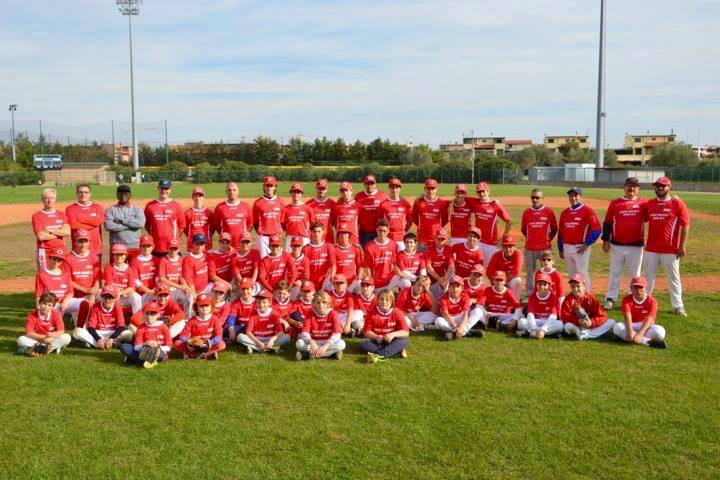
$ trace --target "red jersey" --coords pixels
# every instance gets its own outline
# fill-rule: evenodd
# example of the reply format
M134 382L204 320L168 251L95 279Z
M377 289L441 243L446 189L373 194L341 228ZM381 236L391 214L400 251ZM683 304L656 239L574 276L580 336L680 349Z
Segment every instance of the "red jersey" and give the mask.
M355 300L355 305L356 309L362 310L366 316L375 306L376 304L376 295L374 294L369 298L365 298L362 294L358 294L354 296Z
M68 224L68 220L66 216L63 212L53 209L52 211L48 212L41 210L34 213L31 218L34 234L43 231L52 232L61 228L64 224ZM54 249L59 248L64 248L64 238L55 238L51 240L37 240L36 244L38 248Z
M472 204L466 200L463 204L459 206L452 201L448 203L452 205L452 214L449 219L451 235L452 238L467 238L469 232L471 215L473 212Z
M354 300L353 296L350 292L346 290L343 295L339 295L333 287L328 292L331 298L332 302L332 308L339 313L346 313L351 310L354 310Z
M183 319L185 316L183 309L174 301L168 298L168 302L164 305L160 306L159 316L159 320L165 324L172 325ZM142 309L131 316L130 323L138 327L144 323L144 314Z
M426 262L423 254L417 251L411 254L404 250L397 253L395 259L396 266L402 271L407 271L416 276L426 273Z
M647 200L639 197L633 199L629 199L625 197L621 197L610 202L604 220L605 225L603 239L606 241L605 228L609 228L611 233L608 240L615 245L643 246L644 242L644 225L646 210Z
M130 261L130 267L135 270L138 280L146 287L150 289L155 289L156 281L159 259L160 258L150 255L146 257L139 255ZM137 293L141 293L139 289Z
M478 284L472 285L469 278L465 278L463 291L470 299L472 303L478 304L482 304L483 300L482 300L484 292L486 287L485 283L481 280Z
M197 315L189 319L185 327L179 335L180 338L188 338L197 337L205 339L218 338L222 338L222 326L212 314L207 320L202 320Z
M312 302L306 303L299 298L293 302L293 307L292 311L300 313L306 320L309 318L313 310L312 307Z
M646 295L646 298L641 302L637 301L631 293L622 299L621 304L621 311L624 313L629 313L633 323L639 322L643 322L650 317L654 319L650 322L654 325L659 303L650 295Z
M540 299L538 292L534 291L528 298L527 312L534 314L536 318L547 318L551 315L558 315L558 298L550 291L545 299Z
M348 225L351 230L350 242L354 244L359 242L359 220L361 208L360 204L354 200L347 202L337 201L333 208L331 220L334 227L336 228L340 225Z
M428 293L423 291L416 298L412 293L412 287L400 289L396 300L395 307L406 313L412 313L426 311L432 311L433 305L432 297Z
M427 265L432 267L436 274L441 277L444 276L449 267L454 267L455 265L452 248L445 244L442 249L438 250L436 245L433 243L427 250L425 253L425 261Z
M308 334L314 340L328 340L333 334L342 334L342 328L338 318L337 312L331 310L325 315L319 315L312 308L309 314L305 316L305 320L302 327L302 332Z
M142 345L150 341L155 341L162 347L166 347L170 348L172 344L171 343L172 338L168 327L165 323L157 322L151 325L143 323L138 326L135 336L134 344L135 346Z
M283 207L281 214L281 222L286 235L309 237L309 225L314 222L313 212L310 206L304 203L298 204L291 203Z
M164 278L177 284L181 284L183 258L179 256L172 260L169 256L161 257L158 267L158 272L157 274L158 278Z
M116 328L125 326L125 322L122 309L119 302L115 301L111 309L107 310L102 306L102 302L95 302L91 308L86 325L85 323L86 328L93 328L97 330L115 330Z
M256 310L255 314L251 316L246 327L246 331L258 337L271 337L279 333L283 332L283 327L280 320L280 316L270 308L264 312L260 312L260 310Z
M321 201L314 197L305 203L312 209L314 221L322 223L325 229L325 240L331 242L333 241L332 228L332 213L335 205L335 201L327 197Z
M437 230L448 223L448 219L447 202L439 197L431 201L423 196L415 201L412 210L412 220L417 226L418 241L423 244L430 245L434 243L434 237Z
M387 220L389 225L389 235L390 239L396 242L401 242L407 230L407 226L412 222L412 208L408 200L403 198L395 200L389 198L380 204L378 216Z
M239 298L233 302L231 306L231 311L230 315L235 317L234 325L247 325L250 318L255 312L257 308L254 298L247 302L241 298Z
M574 208L570 207L566 209L561 213L559 221L559 236L561 237L563 245L583 244L588 233L595 230L600 230L601 226L597 216L591 208L582 204L578 207Z
M202 292L209 283L209 269L207 259L204 254L198 257L190 253L187 256L183 257L182 269L183 277L188 285L194 286L195 292L198 293Z
M386 286L395 273L394 268L395 259L397 251L397 244L393 241L389 239L383 244L379 243L377 239L366 244L365 249L364 262L366 267L370 270L370 274L374 280L376 288L381 288Z
M480 301L479 303L484 306L485 310L490 313L500 313L504 314L513 313L521 305L511 290L507 288L502 292L497 292L491 285L484 290L481 303Z
M394 307L386 312L381 310L377 306L369 311L365 319L363 332L372 332L377 335L383 335L397 331L407 331L409 330L404 313L399 309Z
M553 268L551 272L547 272L542 270L535 271L535 281L537 281L537 277L540 273L544 273L550 276L552 281L551 286L551 292L559 299L564 296L564 282L563 275L557 270Z
M336 264L335 251L334 246L324 241L321 245L316 245L309 243L303 247L303 253L308 258L309 266L309 278L315 285L318 290L321 289L323 283L330 272L331 267Z
M452 317L463 314L470 311L471 303L468 295L462 292L459 298L455 299L450 297L449 292L443 295L440 300L438 309L441 314L445 312Z
M231 266L233 275L236 276L240 275L243 278L250 278L259 267L260 258L258 249L252 248L247 253L243 254L236 252L232 259L232 264Z
M123 264L123 268L119 268L113 264L109 264L104 267L103 274L103 280L104 284L110 284L114 286L119 290L124 290L128 288L136 288L138 280L137 272L127 264Z
M224 300L222 304L214 304L212 314L216 319L217 322L221 325L226 325L227 319L230 314L232 309L232 305Z
M680 246L680 231L681 227L690 226L690 221L689 212L684 202L678 198L672 198L666 201L661 201L655 198L648 201L646 205L646 216L645 220L648 221L648 238L645 250L651 252L662 254L677 254Z
M565 297L562 305L560 315L561 320L565 323L572 323L579 326L576 312L576 308L580 306L585 309L590 318L592 324L591 329L601 325L607 320L607 315L600 303L595 296L586 292L580 300L571 292Z
M491 257L486 270L488 278L492 278L497 271L505 271L508 280L520 276L523 263L523 256L519 248L515 248L511 256L506 258L502 250L496 251Z
M248 204L239 200L237 204L230 204L226 201L216 206L212 216L211 233L217 232L219 234L227 232L232 236L231 243L234 248L240 247L240 237L243 233L251 231L253 227L253 214Z
M252 215L257 233L261 235L272 235L276 234L281 235L283 231L281 223L281 216L284 205L283 200L276 196L270 198L262 196L254 202L253 206Z
M219 251L211 251L207 253L208 273L211 278L214 275L230 283L233 277L232 266L233 259L235 255L234 252L230 251L223 253Z
M558 231L557 220L553 210L543 205L540 209L528 208L523 212L521 224L521 233L526 237L525 246L525 250L547 250L551 248L551 242Z
M289 253L283 252L278 256L274 257L269 255L260 260L259 269L258 280L265 290L272 292L279 281L286 280L290 285L294 284L297 277L297 271L295 265L295 261Z
M146 219L146 223L145 227L148 233L153 237L154 243L154 251L159 252L167 252L170 240L179 240L180 233L184 231L186 226L186 222L185 215L180 204L173 200L168 200L164 202L154 199L147 204L144 211Z
M196 234L204 234L207 239L206 249L209 250L212 248L212 244L211 225L213 217L212 211L208 208L196 209L194 206L185 211L185 227L184 231L186 238L187 251L190 251L192 247L192 237Z
M469 249L466 242L451 246L455 262L455 274L467 279L474 265L482 265L484 260L484 254L482 249L478 246L473 249Z
M359 233L375 233L377 226L377 222L380 217L380 205L389 198L386 193L382 191L376 190L373 194L369 194L365 191L361 191L355 195L354 200L360 205L359 228Z
M301 252L299 257L292 257L294 262L297 273L296 280L302 280L309 279L309 273L310 267L308 258Z
M96 255L102 253L103 244L102 243L102 226L104 222L104 208L99 204L92 202L85 205L76 202L67 206L65 210L66 217L71 229L71 243L75 246L77 231L81 229L85 229L89 232L90 240L89 250Z
M61 312L55 309L50 310L49 314L45 317L42 316L37 309L29 313L26 318L25 328L26 334L35 333L41 335L47 335L54 332L64 331L64 324Z
M496 245L498 242L498 231L497 224L499 219L506 222L510 221L510 217L504 207L495 200L487 202L482 202L478 199L474 199L470 202L476 219L476 227L481 230L481 242L490 245Z
M273 298L272 305L272 309L279 315L281 319L285 319L289 317L290 313L293 311L295 307L294 302L289 299L282 303L276 298Z
M97 255L89 252L84 256L78 255L74 250L65 256L65 261L63 266L70 274L72 282L79 285L84 288L89 289L103 278L99 260ZM87 295L79 290L74 290L74 296L79 298Z
M335 244L334 248L336 263L336 274L342 274L346 276L348 284L351 284L358 276L358 274L363 266L363 258L362 251L358 245L352 245L344 247Z

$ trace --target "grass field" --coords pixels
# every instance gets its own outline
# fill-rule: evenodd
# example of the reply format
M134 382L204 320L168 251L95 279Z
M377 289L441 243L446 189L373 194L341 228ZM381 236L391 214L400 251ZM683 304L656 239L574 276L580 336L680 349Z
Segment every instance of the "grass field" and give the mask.
M15 338L32 303L31 295L0 295L0 383L6 387L0 390L0 472L3 478L165 478L178 475L190 478L618 478L718 478L720 474L720 410L720 327L716 319L720 296L689 296L692 313L688 319L661 314L658 321L668 329L669 350L632 347L610 341L520 340L499 333L450 343L427 333L411 338L410 358L366 366L353 341L343 361L292 362L292 350L279 356L241 355L234 347L215 362L174 360L148 371L122 365L118 351L100 352L71 347L58 356L34 359L15 355Z

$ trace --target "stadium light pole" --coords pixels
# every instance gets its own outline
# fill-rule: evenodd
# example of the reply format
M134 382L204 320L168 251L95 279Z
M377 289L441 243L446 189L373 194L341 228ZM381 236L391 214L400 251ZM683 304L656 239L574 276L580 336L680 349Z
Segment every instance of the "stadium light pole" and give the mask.
M17 162L16 161L15 133L14 113L17 109L18 105L16 104L9 104L9 110L11 113L11 135L12 155L13 163Z
M121 14L128 16L129 37L130 71L131 112L133 160L133 168L137 176L139 169L139 157L137 145L136 132L135 110L134 87L133 54L132 29L132 22L131 20L133 15L139 15L140 5L143 0L115 0Z
M601 0L600 32L599 39L598 87L597 108L596 133L596 168L604 168L604 145L605 119L606 115L605 108L605 53L606 31L606 0Z

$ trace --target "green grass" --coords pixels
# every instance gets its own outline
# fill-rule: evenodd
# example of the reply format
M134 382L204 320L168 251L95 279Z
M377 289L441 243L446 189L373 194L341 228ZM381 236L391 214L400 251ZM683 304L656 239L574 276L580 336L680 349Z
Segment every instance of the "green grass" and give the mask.
M689 192L674 192L681 196L689 208L720 215L720 194ZM17 187L0 187L0 204L9 204L39 202L39 197L42 187L34 186L21 186ZM492 185L492 194L496 196L528 196L533 185ZM586 197L611 200L621 195L621 188L610 189L590 188L585 190ZM132 185L134 199L152 199L156 194L156 183L149 184ZM95 185L93 189L93 197L98 200L115 198L115 187ZM240 183L239 186L242 197L254 197L262 194L259 183ZM224 198L224 184L202 184L208 198ZM194 184L174 182L173 197L190 197ZM59 201L71 201L75 199L73 186L62 186L57 188ZM403 189L403 196L414 197L422 192L422 184L406 184ZM564 196L568 187L541 186L548 196ZM439 194L443 196L451 196L455 184L440 184ZM304 182L303 186L308 196L314 191L314 182ZM280 194L287 197L287 189L291 182L284 182L280 184ZM645 189L640 194L649 198L653 196L653 191ZM337 184L330 184L330 190L333 196L337 193ZM360 191L362 185L354 184L355 191Z
M427 334L411 338L410 358L369 366L353 348L342 361L292 362L290 356L242 355L233 348L217 362L172 361L148 372L121 364L119 353L70 348L61 355L35 359L14 355L14 340L32 300L30 295L1 295L0 300L0 385L0 418L4 419L0 442L0 470L5 478L165 478L177 473L190 478L615 478L716 478L720 475L717 402L720 397L720 327L715 317L720 305L720 296L688 296L689 319L668 315L667 297L660 297L663 312L658 319L669 331L670 350L637 348L611 342L529 341L490 332L484 340L472 339L449 343Z

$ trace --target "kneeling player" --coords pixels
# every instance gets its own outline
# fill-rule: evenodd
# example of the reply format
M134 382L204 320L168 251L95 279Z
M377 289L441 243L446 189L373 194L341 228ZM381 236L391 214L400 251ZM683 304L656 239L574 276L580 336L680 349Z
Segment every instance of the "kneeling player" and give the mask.
M255 296L257 307L255 314L251 316L247 324L245 332L238 334L237 339L240 344L246 347L248 355L254 352L267 352L280 353L282 346L286 345L290 341L290 337L284 333L284 329L279 316L271 307L271 294L266 291L262 291Z
M217 360L219 352L225 350L225 343L222 338L222 326L212 312L212 300L210 295L205 294L201 294L196 297L194 303L198 313L190 319L174 344L174 348L183 354L183 359L197 358L209 360Z
M61 313L53 307L56 301L55 295L49 292L41 294L37 302L37 308L28 314L26 321L25 335L20 336L17 340L18 353L33 356L39 356L54 351L59 353L60 349L68 345L71 340L70 335L64 332L64 325Z
M360 349L367 353L367 363L373 363L397 356L407 358L406 348L409 344L409 332L404 313L394 306L395 297L390 289L384 289L378 294L376 307L368 313L363 330L363 334L366 338L360 342Z
M406 314L406 321L411 330L416 331L423 331L433 326L436 318L437 304L430 291L430 281L428 276L418 276L410 288L403 288L398 294L395 306Z
M561 319L564 324L564 330L566 334L575 337L579 340L594 339L604 336L614 327L615 321L608 318L599 301L585 290L585 279L582 274L576 273L569 278L570 292L564 299L561 310Z
M93 347L102 350L106 350L119 347L119 345L132 339L132 332L126 328L122 309L120 302L116 301L118 294L117 288L110 283L101 289L101 301L95 303L91 309L85 327L78 327L73 332L73 338L83 343L89 348Z
M167 360L171 347L171 335L170 330L166 324L160 320L161 306L157 303L151 300L143 308L143 323L137 327L134 344L128 343L124 343L120 346L120 350L124 356L127 362L146 368L152 368L157 365L157 362Z
M643 277L634 277L631 281L632 294L625 296L621 303L621 308L624 318L624 322L616 322L613 328L613 333L622 340L631 343L659 348L667 348L665 337L666 333L663 327L655 324L658 305L657 301L647 293L647 280Z
M342 328L337 314L332 308L332 300L327 292L320 291L314 294L310 311L305 313L301 332L296 344L296 361L332 357L341 360L346 344L341 338Z
M481 321L484 313L483 309L478 307L472 308L471 302L469 298L463 291L464 280L460 276L455 276L451 278L448 288L448 292L441 298L439 306L439 315L435 321L435 327L444 332L445 336L448 340L453 340L461 338L465 336L476 334L481 337L484 336L484 325ZM479 322L481 329L472 331L471 330Z
M532 338L542 339L547 335L560 335L563 329L563 324L557 317L558 312L557 299L551 291L552 278L546 274L540 274L535 277L535 289L528 298L527 313L526 317L518 319L517 332L519 337L528 336Z

